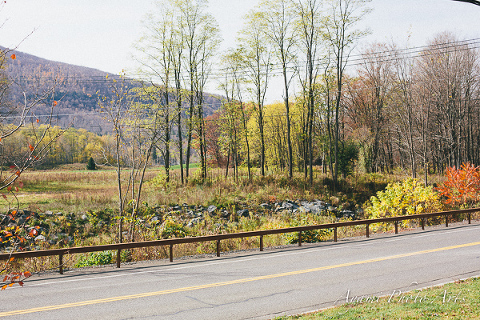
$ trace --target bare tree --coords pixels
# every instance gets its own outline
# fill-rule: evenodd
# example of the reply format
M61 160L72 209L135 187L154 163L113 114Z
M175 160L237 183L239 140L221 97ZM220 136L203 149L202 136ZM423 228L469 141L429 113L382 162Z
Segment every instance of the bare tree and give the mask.
M293 157L291 135L291 119L290 112L289 91L292 80L296 73L295 66L296 55L294 51L297 39L296 35L295 14L294 8L290 0L281 0L269 1L265 0L260 3L258 10L262 13L265 36L271 43L274 55L281 67L281 71L283 79L284 95L284 101L286 113L287 144L288 158L288 172L289 178L293 178Z
M349 58L357 40L365 34L365 32L355 29L357 24L370 10L364 6L371 0L328 0L329 8L323 25L326 31L324 35L330 49L329 51L333 56L333 67L335 71L335 80L336 86L334 116L334 156L335 166L331 176L336 184L338 177L339 150L340 134L340 119L342 110L342 94L344 75Z
M385 138L388 134L389 120L389 112L388 107L391 97L395 73L392 59L389 59L391 50L384 44L373 44L362 53L362 63L358 71L359 75L347 88L349 100L347 104L347 115L351 120L357 131L363 128L368 129L368 137L365 137L364 154L367 172L375 172L379 171L381 166L383 167L381 156L381 150L385 142Z
M303 148L304 170L305 180L307 177L307 160L310 168L309 178L311 186L313 183L313 130L315 99L314 88L316 79L318 75L317 60L320 54L321 41L322 35L321 23L322 19L321 0L294 0L294 6L297 17L297 35L300 39L297 43L298 47L298 51L302 54L299 61L304 61L304 66L297 69L304 71L299 73L299 77L304 97L303 101L306 102L307 110L307 117L304 122L305 122L303 137Z
M197 0L176 0L175 3L181 13L180 20L181 18L183 29L183 36L185 51L185 67L187 68L189 89L189 116L187 136L186 165L186 177L188 180L192 143L192 137L196 126L198 132L200 141L200 153L202 165L202 177L204 180L206 173L206 166L203 115L203 101L204 93L203 91L211 69L211 60L216 49L220 41L219 30L216 22L212 15L208 14L206 10L207 1Z
M265 176L265 146L264 123L264 115L263 110L266 93L271 74L271 68L272 52L265 37L261 23L264 19L263 14L259 12L251 11L246 17L246 27L242 30L238 41L242 51L243 63L245 70L245 74L252 86L249 90L255 102L255 110L259 129L260 143L260 163L261 175Z

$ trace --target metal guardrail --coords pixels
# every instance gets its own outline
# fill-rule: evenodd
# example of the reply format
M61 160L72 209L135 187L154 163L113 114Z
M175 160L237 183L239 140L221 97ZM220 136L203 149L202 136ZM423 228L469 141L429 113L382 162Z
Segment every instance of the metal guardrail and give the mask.
M448 217L459 214L467 214L468 223L471 224L471 215L475 212L480 212L480 208L469 209L403 216L341 222L317 225L292 227L286 228L245 232L238 233L213 235L193 237L167 239L139 242L121 243L104 245L55 249L31 251L7 253L0 254L0 260L6 260L12 257L21 258L52 256L59 256L59 272L63 275L63 256L68 254L85 253L109 250L117 250L116 262L117 268L120 268L121 250L158 246L169 246L169 258L172 263L173 259L173 246L178 244L216 241L216 253L219 258L221 251L221 240L239 238L260 237L260 251L263 251L263 237L267 235L299 232L298 245L302 246L302 232L311 230L330 229L334 229L334 242L338 242L338 228L342 227L362 225L366 225L366 237L370 237L370 225L377 223L394 223L395 229L395 233L398 234L398 222L406 220L412 220L419 219L423 231L425 227L425 220L429 218L444 216L446 226L448 227Z

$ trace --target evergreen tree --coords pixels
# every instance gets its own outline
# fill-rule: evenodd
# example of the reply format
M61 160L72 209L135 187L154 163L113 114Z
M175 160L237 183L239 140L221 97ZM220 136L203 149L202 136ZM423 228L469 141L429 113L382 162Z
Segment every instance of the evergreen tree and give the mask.
M88 162L86 167L87 169L88 170L96 170L97 168L97 167L93 158L91 156Z

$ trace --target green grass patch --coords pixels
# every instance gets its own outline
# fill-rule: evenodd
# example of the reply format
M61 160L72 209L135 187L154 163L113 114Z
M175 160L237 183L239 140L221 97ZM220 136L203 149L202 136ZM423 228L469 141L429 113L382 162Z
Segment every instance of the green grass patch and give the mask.
M194 164L189 164L189 169L193 169L201 167L199 163L192 163ZM173 170L180 169L180 165L174 165L170 166L170 169ZM186 168L186 166L184 163L183 168ZM162 169L163 170L164 170L163 166Z
M463 281L459 281L442 286L408 292L394 291L388 296L380 298L372 296L354 297L352 303L346 303L340 306L315 313L303 315L286 317L279 317L274 319L281 320L288 320L299 319L303 320L326 319L341 319L345 320L352 319L460 319L480 319L480 278L474 278Z

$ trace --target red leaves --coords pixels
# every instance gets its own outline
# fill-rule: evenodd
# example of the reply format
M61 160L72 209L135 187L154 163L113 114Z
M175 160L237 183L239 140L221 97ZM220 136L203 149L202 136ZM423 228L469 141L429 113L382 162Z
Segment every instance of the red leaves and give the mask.
M480 167L476 167L469 163L464 163L459 170L454 167L448 167L445 174L447 179L442 185L435 189L443 196L446 197L446 204L458 205L476 201L480 198Z
M53 101L53 106L57 106L58 102L57 101Z
M29 232L29 236L32 237L32 238L37 236L38 234L38 230L33 228L33 230L32 228Z
M1 288L1 290L5 290L7 287L11 287L15 284L19 284L21 286L25 285L24 284L24 280L32 276L31 272L27 271L25 272L12 272L8 274L3 278L3 282L6 283Z
M16 60L16 56L17 55L13 54L10 56L12 60Z
M32 153L35 149L31 144L29 144L29 148Z

